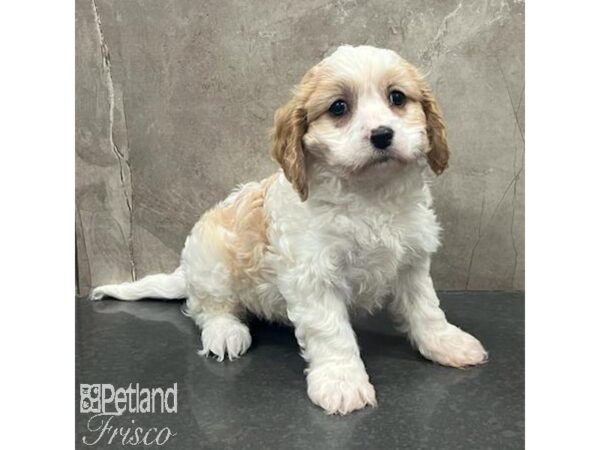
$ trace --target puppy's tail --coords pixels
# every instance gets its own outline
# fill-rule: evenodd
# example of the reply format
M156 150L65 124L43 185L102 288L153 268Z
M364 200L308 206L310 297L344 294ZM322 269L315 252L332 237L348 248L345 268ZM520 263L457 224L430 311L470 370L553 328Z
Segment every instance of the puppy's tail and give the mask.
M112 297L117 299L130 301L137 300L144 298L177 299L185 298L187 294L186 288L185 275L182 267L180 266L172 274L157 274L147 276L137 281L124 283L99 286L91 291L90 296L90 300L99 300L105 297Z

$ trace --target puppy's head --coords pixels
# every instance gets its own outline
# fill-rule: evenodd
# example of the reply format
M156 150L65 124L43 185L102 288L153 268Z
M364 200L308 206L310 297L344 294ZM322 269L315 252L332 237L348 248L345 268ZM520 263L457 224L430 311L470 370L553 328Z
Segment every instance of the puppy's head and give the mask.
M308 197L307 164L311 161L316 161L337 175L345 177L377 177L392 173L394 168L413 163L425 156L431 168L438 175L448 166L448 150L445 124L438 105L430 89L416 68L391 51L367 46L354 47L342 46L307 72L295 90L293 98L276 112L272 156L281 165L286 176L304 201Z

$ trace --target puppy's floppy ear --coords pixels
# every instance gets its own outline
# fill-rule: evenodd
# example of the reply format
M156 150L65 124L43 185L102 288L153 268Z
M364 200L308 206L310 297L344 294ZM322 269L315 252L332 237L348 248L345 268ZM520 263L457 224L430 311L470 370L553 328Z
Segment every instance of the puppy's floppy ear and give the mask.
M428 163L435 174L440 175L448 166L449 152L447 138L446 125L439 106L429 86L423 81L421 84L421 92L422 96L421 103L424 112L426 116L426 127L429 144L429 150L427 154Z
M271 156L280 164L286 177L290 182L298 193L302 201L306 200L308 196L308 187L306 177L306 172L304 152L302 142L302 138L308 129L306 111L303 107L303 103L297 94L296 96L285 105L277 110L275 114L275 126L273 134L273 143L271 151Z

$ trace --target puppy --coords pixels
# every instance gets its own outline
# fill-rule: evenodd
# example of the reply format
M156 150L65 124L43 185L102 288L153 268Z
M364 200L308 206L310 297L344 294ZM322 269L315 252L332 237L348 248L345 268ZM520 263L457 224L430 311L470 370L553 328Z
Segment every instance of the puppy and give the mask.
M448 322L441 308L430 275L430 255L438 249L440 228L433 210L428 181L432 173L441 174L449 163L445 124L434 96L418 70L392 51L368 46L342 46L304 74L290 101L276 112L271 154L282 169L267 179L242 185L216 206L204 214L186 239L179 267L171 274L152 275L134 282L98 287L91 292L92 300L108 296L124 300L145 298L187 298L187 311L202 331L202 355L214 355L219 361L238 358L248 350L252 339L244 318L249 313L268 320L292 324L306 363L308 398L330 414L345 414L376 403L376 395L364 366L350 319L350 310L363 309L371 312L386 307L394 321L423 356L442 365L462 367L484 363L488 355L477 339Z

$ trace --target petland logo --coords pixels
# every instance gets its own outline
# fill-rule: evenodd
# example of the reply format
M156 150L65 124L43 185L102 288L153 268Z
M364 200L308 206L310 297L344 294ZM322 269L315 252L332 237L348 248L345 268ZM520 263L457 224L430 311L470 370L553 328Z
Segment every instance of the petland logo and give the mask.
M80 384L80 414L92 414L87 421L87 434L82 438L82 442L89 446L97 445L102 442L109 444L116 442L124 446L129 445L136 446L140 444L146 446L155 444L161 446L165 444L176 434L168 427L144 427L137 424L135 419L131 419L126 426L119 426L117 422L123 413L136 414L172 414L177 413L177 382L168 388L155 387L151 388L143 388L138 383L134 385L130 384L126 387L116 387L111 384Z

